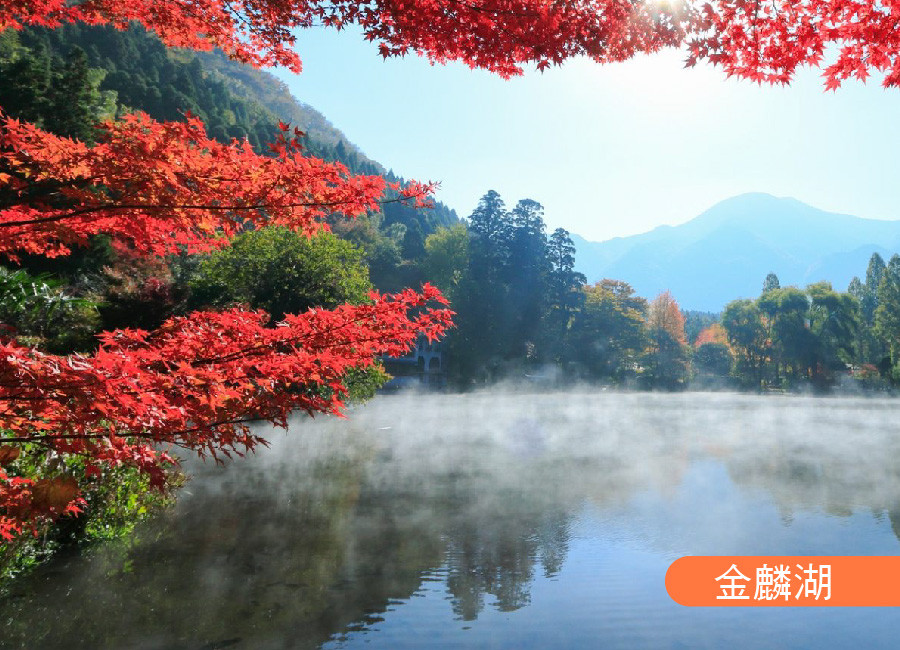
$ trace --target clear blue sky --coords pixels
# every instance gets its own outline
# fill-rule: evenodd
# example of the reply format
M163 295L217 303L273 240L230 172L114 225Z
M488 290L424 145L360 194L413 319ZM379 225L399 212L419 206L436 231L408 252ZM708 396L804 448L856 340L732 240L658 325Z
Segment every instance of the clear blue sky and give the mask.
M682 69L683 54L675 50L606 67L579 59L553 69L508 81L461 65L433 66L417 56L384 61L357 33L317 29L300 32L297 49L305 62L302 75L276 71L299 99L319 110L369 156L406 177L443 183L437 197L466 217L488 189L496 189L510 205L525 197L543 203L549 229L561 226L594 241L646 231L658 225L684 222L722 199L751 190L792 197L826 210L879 219L900 219L900 90L883 90L876 78L867 85L853 83L835 92L824 93L818 71L806 71L788 88L773 88L731 79L712 67Z

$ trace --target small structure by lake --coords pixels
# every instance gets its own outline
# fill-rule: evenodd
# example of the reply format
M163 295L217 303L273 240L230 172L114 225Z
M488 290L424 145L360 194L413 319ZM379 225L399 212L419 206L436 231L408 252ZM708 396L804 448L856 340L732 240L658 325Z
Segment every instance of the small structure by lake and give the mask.
M420 337L407 355L400 357L381 357L386 370L394 377L383 387L383 390L396 390L408 387L417 387L442 388L446 383L444 345L439 341L429 341L424 337Z

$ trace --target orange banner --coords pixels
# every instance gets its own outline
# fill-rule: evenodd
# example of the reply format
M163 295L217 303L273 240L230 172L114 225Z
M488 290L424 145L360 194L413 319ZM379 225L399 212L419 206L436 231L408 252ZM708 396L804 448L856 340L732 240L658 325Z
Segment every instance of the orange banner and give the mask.
M667 592L675 602L688 606L900 606L900 557L892 556L687 556L677 559L667 570L665 582Z

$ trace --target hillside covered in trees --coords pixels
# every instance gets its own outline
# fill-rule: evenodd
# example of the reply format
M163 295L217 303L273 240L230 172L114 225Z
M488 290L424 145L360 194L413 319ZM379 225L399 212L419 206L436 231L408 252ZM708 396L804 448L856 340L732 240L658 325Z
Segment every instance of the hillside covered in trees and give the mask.
M58 29L7 30L0 35L0 104L8 114L38 124L55 133L91 142L93 124L101 118L117 117L139 109L157 120L180 120L188 113L202 119L210 136L222 142L245 139L256 151L265 151L278 132L279 122L286 122L305 131L304 145L309 155L344 164L352 174L380 174L393 183L404 180L365 156L317 111L297 101L273 75L227 59L220 52L198 53L167 48L154 36L138 28L122 32L113 28L67 25ZM333 227L365 250L375 286L386 291L422 283L415 269L424 251L424 239L438 227L457 223L456 213L438 201L428 211L392 201L389 194L380 214L348 223L332 223Z

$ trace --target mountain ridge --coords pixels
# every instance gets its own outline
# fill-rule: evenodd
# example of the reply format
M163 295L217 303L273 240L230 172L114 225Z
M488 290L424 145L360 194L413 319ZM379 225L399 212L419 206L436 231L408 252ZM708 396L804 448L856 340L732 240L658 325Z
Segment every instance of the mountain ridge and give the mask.
M783 285L801 286L823 280L831 281L836 290L844 291L853 276L864 274L868 259L874 251L887 257L900 248L900 221L881 221L821 210L790 197L777 197L763 193L746 193L721 201L685 223L675 226L661 226L645 233L595 243L573 234L576 247L576 266L592 283L607 276L629 282L641 296L651 297L664 290L670 290L683 308L717 312L732 299L757 297L767 272L775 272Z

